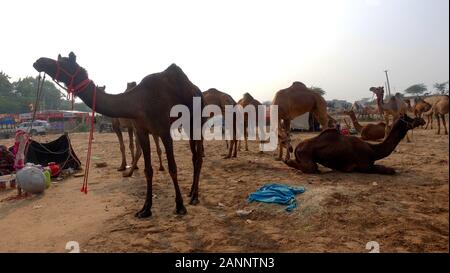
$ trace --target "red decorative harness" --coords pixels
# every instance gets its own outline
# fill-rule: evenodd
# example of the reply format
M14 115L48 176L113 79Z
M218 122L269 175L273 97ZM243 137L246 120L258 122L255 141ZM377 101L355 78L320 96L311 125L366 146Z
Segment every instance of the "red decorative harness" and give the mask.
M78 66L74 74L70 73L60 66L59 62L55 60L56 68L56 73L53 79L58 85L63 87L57 82L61 71L69 77L70 82L67 86L67 88L63 88L67 90L69 97L72 101L72 109L73 111L74 98L77 94L85 90L89 84L93 83L89 78L87 78L74 86L75 77L76 78L80 71L80 66ZM88 148L86 161L84 178L83 185L80 192L87 194L88 182L89 169L90 167L91 151L94 128L94 123L96 104L96 87L94 83L93 96L92 105L92 109L91 126L90 130Z

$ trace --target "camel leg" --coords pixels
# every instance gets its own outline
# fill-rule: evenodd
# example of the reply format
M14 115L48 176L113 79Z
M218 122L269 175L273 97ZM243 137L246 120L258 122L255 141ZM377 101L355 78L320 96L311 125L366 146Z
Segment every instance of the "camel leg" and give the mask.
M123 140L122 131L121 133L120 127L117 127L113 126L113 129L116 134L119 141L119 144L122 158L122 162L120 166L117 170L120 171L122 171L126 169L126 163L125 146Z
M202 144L203 140L190 140L190 144L192 155L192 160L194 167L193 183L191 189L189 196L191 197L190 203L191 205L195 205L199 203L198 197L199 187L199 180L201 168L202 166L203 158L201 157L203 145Z
M285 129L288 135L290 136L291 132L291 128L290 124L291 122L289 118L287 121L286 119L284 123L285 125ZM289 146L287 147L286 148L286 154L285 159L286 161L290 159L290 155L291 151L289 150ZM288 144L290 145L290 143Z
M231 141L232 144L230 145L234 146L233 157L235 157L236 159L237 155L237 140L235 140Z
M146 178L147 186L146 197L145 202L143 208L134 215L139 218L144 218L152 216L151 210L152 204L152 187L153 169L151 163L151 153L149 137L147 132L139 130L137 133L137 137L139 138L139 142L143 153L144 154L145 170L144 170Z
M380 174L389 175L393 175L396 173L395 169L381 165L373 165L363 169L359 168L358 171L365 173Z
M135 159L135 153L134 136L133 130L132 128L128 128L129 142L129 147L131 154L132 159L132 163L134 163Z
M159 171L164 171L164 168L162 162L162 151L160 147L159 138L158 136L152 135L157 149L157 152L159 160L160 168L159 166Z
M441 115L443 124L445 130L444 134L445 132L445 135L448 135L447 126L446 125L445 114L443 115Z
M134 171L134 170L138 169L138 168L137 164L142 154L142 151L141 146L139 142L139 138L137 136L137 132L135 132L136 136L135 141L135 147L136 147L135 151L134 160L132 163L131 167L123 172L122 175L124 177L131 177Z
M435 115L437 122L438 128L437 135L441 134L440 133L440 117L438 113L435 114Z
M300 161L288 159L284 161L285 164L296 169L300 170L304 173L310 174L321 173L318 169L318 165L310 159L305 157L303 154Z
M173 147L173 141L169 133L161 138L164 146L165 148L168 165L169 173L172 179L172 181L174 185L176 197L175 199L176 203L176 214L183 215L187 213L185 206L184 208L183 200L178 183L177 176L177 168L176 163L174 158ZM201 154L202 153L198 154L199 160L203 160ZM195 169L194 171L194 177L195 175ZM201 153L201 147L199 150L200 150Z

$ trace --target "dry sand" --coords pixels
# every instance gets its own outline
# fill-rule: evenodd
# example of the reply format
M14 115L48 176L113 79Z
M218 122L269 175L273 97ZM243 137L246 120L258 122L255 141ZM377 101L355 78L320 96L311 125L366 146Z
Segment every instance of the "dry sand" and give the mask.
M83 178L69 178L51 187L42 195L14 201L8 199L15 194L14 190L0 192L0 252L67 252L65 246L68 241L78 241L82 252L369 252L365 248L367 241L378 241L381 252L448 252L449 234L449 141L447 136L436 136L435 131L416 129L412 143L401 142L393 154L379 163L393 167L399 172L394 176L340 173L321 167L322 174L307 175L287 167L281 162L274 160L275 153L258 154L256 142L250 142L250 152L239 152L238 158L225 160L225 143L217 141L205 143L206 154L200 181L200 205L189 206L187 196L192 180L191 156L188 142L175 142L175 149L179 181L188 213L185 217L175 215L174 189L167 171L157 171L157 155L152 141L154 176L153 217L146 219L136 219L133 214L143 206L146 186L143 170L143 159L139 163L139 168L131 178L124 178L116 170L120 163L118 140L114 134L96 134L92 153L100 160L109 164L104 168L92 167L88 195L80 193ZM306 187L306 192L297 196L299 206L291 213L285 212L283 206L273 204L247 203L247 195L265 184L273 182ZM70 134L74 148L81 161L85 162L88 134ZM293 135L294 142L317 135L312 133L302 133ZM253 210L247 217L235 214L238 209ZM48 135L37 139L52 140L58 136ZM13 140L0 140L0 144L12 145Z

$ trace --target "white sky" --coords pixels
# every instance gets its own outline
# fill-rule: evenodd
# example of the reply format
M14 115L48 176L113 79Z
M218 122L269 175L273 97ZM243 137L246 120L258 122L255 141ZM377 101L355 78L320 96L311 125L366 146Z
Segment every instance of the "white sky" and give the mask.
M70 1L42 0L38 1L6 0L0 2L0 25L2 29L0 45L0 70L10 75L13 80L38 73L31 66L38 57L56 58L59 52L66 57L71 50L75 52L79 64L88 70L90 77L99 85L106 85L108 93L123 92L128 81L139 81L146 75L163 70L175 62L202 91L212 87L227 92L237 100L247 91L261 101L272 100L275 91L290 86L293 81L301 81L308 85L320 86L327 91L326 99L346 99L350 101L373 95L368 91L370 86L385 85L384 69L390 69L391 90L402 91L412 84L424 82L431 89L433 83L447 81L449 76L449 0L389 0L233 1L194 0L184 1L116 1L84 0Z

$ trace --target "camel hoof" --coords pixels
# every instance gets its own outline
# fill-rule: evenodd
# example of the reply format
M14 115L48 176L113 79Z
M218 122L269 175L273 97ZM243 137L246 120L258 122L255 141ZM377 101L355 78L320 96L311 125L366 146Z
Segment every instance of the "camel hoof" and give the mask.
M179 207L181 208L176 208L175 214L176 213L178 215L186 215L187 213L187 211L185 207L183 206Z
M224 155L223 159L227 159L231 158L231 156L227 156L229 155L225 156Z
M165 171L164 167L162 166L160 166L159 171Z
M191 205L195 205L194 206L200 203L198 199L199 198L194 198L192 199L191 199L189 204Z
M131 177L133 173L132 171L124 171L122 174L123 177Z
M140 218L138 219L146 218L150 217L152 215L151 210L142 210L138 212L135 215L135 217Z
M135 167L133 168L135 169L139 169L139 167L137 166Z
M126 167L124 166L122 166L118 168L117 171L122 171L126 170Z

